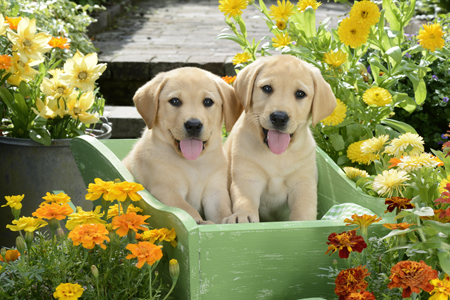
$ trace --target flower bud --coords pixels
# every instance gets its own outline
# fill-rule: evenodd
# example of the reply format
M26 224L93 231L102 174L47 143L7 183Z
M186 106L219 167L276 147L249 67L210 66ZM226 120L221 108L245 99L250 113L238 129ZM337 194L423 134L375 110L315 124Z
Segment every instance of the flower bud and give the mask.
M0 253L4 260L6 261L6 252L7 252L6 248L1 248Z
M27 245L31 245L32 241L33 243L34 236L34 232L27 232L29 231L25 232L25 241Z
M178 279L180 271L179 264L177 260L175 259L171 259L169 262L169 273L173 281L175 281Z
M134 243L135 241L136 232L135 231L130 229L127 234L128 239L129 243Z
M11 208L11 211L15 220L19 220L21 211L21 209L19 209Z
M248 3L248 5L253 5L255 1L256 0L249 0Z
M91 272L95 279L98 279L99 275L98 268L94 265L92 265L91 268Z
M16 239L16 245L17 249L20 253L23 256L25 252L25 243L22 237L20 236L19 235Z
M56 219L54 218L49 220L49 225L50 229L54 232L59 228L59 221Z
M64 229L60 228L59 227L56 231L56 236L59 238L64 238L65 236L65 234Z
M336 259L333 259L332 263L334 267L337 267L338 263Z

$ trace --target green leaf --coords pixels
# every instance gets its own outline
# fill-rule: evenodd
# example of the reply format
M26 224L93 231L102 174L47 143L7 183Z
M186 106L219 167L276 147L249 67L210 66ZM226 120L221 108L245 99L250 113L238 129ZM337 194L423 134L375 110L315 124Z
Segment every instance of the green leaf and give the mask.
M417 228L413 229L411 228L407 228L409 229L402 230L396 229L391 231L390 233L380 239L385 239L390 237L395 236L406 234L410 232L413 232L417 230Z
M450 252L448 251L438 251L437 254L439 261L439 263L442 269L445 273L450 274Z
M400 14L397 7L395 5L392 0L383 0L382 6L385 11L385 17L388 22L389 22L391 29L396 30L401 30L401 25L400 21L397 16Z
M411 126L401 121L390 119L385 119L381 121L381 124L389 126L393 128L403 134L407 132L413 133L417 134L416 130Z
M402 61L402 52L399 46L395 46L387 50L386 53L389 56L398 64Z
M237 21L240 28L240 30L245 40L246 38L247 40L247 33L246 26L242 18L243 17L237 16Z
M433 228L438 231L448 235L450 234L450 223L442 223L437 221L429 220L424 220L424 224Z
M416 109L417 105L413 99L409 97L406 93L398 93L393 97L394 103L410 113L411 113Z
M344 149L345 147L345 143L342 136L338 134L332 134L329 136L330 140L330 141L333 146L333 147L336 151L340 151Z
M434 210L430 207L420 207L422 208L412 210L412 212L411 213L416 215L420 217L433 216L434 216Z
M17 104L20 111L20 114L24 116L25 120L27 118L28 114L29 113L27 104L24 98L21 93L16 93L15 96L15 101Z
M409 22L413 16L415 12L415 10L416 0L411 0L410 3L410 4L407 9L407 13L404 16L403 22L403 26L407 26Z
M239 44L243 47L246 47L246 42L237 37L233 35L226 33L222 33L217 36L216 39L227 39L235 42Z
M49 146L51 143L51 138L50 134L47 129L41 128L34 128L30 130L30 138L35 141L44 145Z
M316 20L315 15L315 11L310 5L309 7L305 9L304 14L305 23L304 24L304 29L307 37L310 38L315 37L316 35L316 25L315 27Z
M414 84L415 98L417 104L420 105L425 101L427 93L425 81L422 79L420 79L418 83L419 84Z

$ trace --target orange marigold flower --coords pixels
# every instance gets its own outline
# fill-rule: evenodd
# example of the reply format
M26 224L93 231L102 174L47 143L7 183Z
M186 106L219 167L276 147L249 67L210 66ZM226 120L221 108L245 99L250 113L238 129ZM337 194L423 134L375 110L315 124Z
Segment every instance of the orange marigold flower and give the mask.
M132 182L122 181L124 182L117 183L112 186L109 193L113 194L118 201L122 202L129 198L133 201L138 201L142 199L142 197L136 192L144 190L144 187L140 184Z
M358 293L352 293L347 296L346 300L374 300L376 299L373 293L371 293L367 291L362 291Z
M37 217L43 219L47 219L49 220L54 219L61 220L66 218L66 216L72 214L73 212L72 208L67 204L61 204L53 203L51 204L46 204L37 209L36 211L31 214L35 217Z
M104 241L110 241L110 238L108 236L109 232L103 224L96 223L98 224L86 224L78 225L69 233L68 238L72 240L74 246L78 246L80 244L87 249L93 249L95 245L99 245L102 249L106 249L106 245L103 244Z
M67 43L67 39L62 37L52 37L48 44L52 47L54 48L69 49L70 47L70 43Z
M110 195L110 191L114 184L114 182L112 181L104 181L99 178L94 178L95 183L90 183L87 189L88 193L85 197L86 200L90 200L93 201L98 199L103 196L104 200L110 201L115 200L114 195Z
M232 83L236 80L236 76L226 76L221 78L227 83L232 85Z
M133 253L126 256L126 259L138 258L138 262L135 267L141 268L146 263L149 265L153 265L157 261L161 259L163 255L161 250L162 246L156 246L156 245L146 241L135 244L129 244L125 247Z
M7 263L12 262L16 260L20 257L20 252L17 250L7 250L4 258L0 253L0 260L1 262L5 262Z
M357 293L364 290L368 287L368 283L363 279L370 275L365 267L366 266L357 266L359 267L342 270L336 278L335 283L335 295L339 296L339 300L346 300L347 296L353 293Z
M411 209L415 207L416 206L412 203L409 202L413 199L411 199L403 197L393 197L389 198L385 198L385 204L388 205L387 209L384 213L391 212L392 212L397 208L399 212L403 209Z
M433 289L433 285L429 283L430 280L438 278L438 272L427 265L421 260L420 262L412 261L402 261L398 263L391 268L391 274L389 278L392 281L388 283L388 289L399 288L403 288L402 297L405 298L410 297L413 292L418 294L421 292L420 288L430 293Z
M360 216L355 213L351 216L352 220L351 220L347 218L343 221L348 224L345 225L347 226L354 225L358 225L357 229L361 227L366 228L373 223L376 223L383 219L382 218L377 216L378 215L373 215L373 216L365 214L361 216Z
M450 223L450 216L446 216L445 212L447 212L443 209L436 209L438 210L434 210L434 216L429 217L429 216L424 217L420 217L420 219L425 220L430 220L439 222L444 223Z
M146 215L142 216L137 214L133 212L129 212L118 216L114 217L112 221L113 229L117 229L116 232L119 236L123 237L123 236L127 235L129 230L132 230L136 232L139 230L147 231L149 229L141 226L148 223L143 222L151 216Z
M147 231L142 234L142 238L143 240L147 240L153 243L157 240L161 241L159 242L165 241L170 242L170 244L174 247L176 247L177 243L175 239L176 239L176 234L175 229L171 228L173 229L170 230L166 228L162 228L160 229L156 229Z
M402 223L387 223L383 224L384 227L390 229L390 230L394 230L398 229L401 230L405 230L412 226L417 224L411 224L404 222Z
M368 247L362 236L356 235L356 230L352 230L347 232L343 232L339 234L335 233L330 234L328 238L329 242L327 242L328 246L328 250L324 253L326 254L331 251L330 255L339 250L339 258L348 258L350 253L354 251L361 253L364 248Z
M5 16L6 22L8 22L9 26L11 30L17 30L18 25L22 18L20 17L11 17Z
M0 69L4 69L7 70L12 67L11 66L12 57L8 55L4 54L6 55L0 55Z
M390 165L388 167L389 169L394 167L398 167L397 166L401 161L400 159L393 157L395 158L391 158L389 161Z

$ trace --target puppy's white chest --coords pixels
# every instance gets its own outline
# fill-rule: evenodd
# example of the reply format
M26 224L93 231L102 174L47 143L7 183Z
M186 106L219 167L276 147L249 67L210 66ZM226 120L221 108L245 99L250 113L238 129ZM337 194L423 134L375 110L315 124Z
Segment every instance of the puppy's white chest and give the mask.
M281 177L277 177L273 178L270 178L267 182L266 188L264 190L260 198L260 206L259 210L261 221L278 221L287 219L289 213L288 202L287 204L288 189L285 182L285 179Z
M274 178L270 178L267 183L266 189L266 193L268 196L279 197L286 197L287 193L287 187L285 183L285 179L281 177L276 177Z

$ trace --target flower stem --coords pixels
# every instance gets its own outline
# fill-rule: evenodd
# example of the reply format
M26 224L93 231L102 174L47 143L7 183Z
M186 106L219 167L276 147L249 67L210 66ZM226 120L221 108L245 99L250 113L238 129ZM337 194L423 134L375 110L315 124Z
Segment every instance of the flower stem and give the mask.
M149 273L149 293L150 299L153 299L152 294L152 266L147 264L148 269Z
M81 263L80 267L76 273L75 276L77 276L77 274L81 271L87 260L89 249L84 249L84 256L82 264Z
M172 285L169 291L166 296L165 296L163 300L166 300L167 298L172 292L176 284L178 279L176 279L172 281Z

